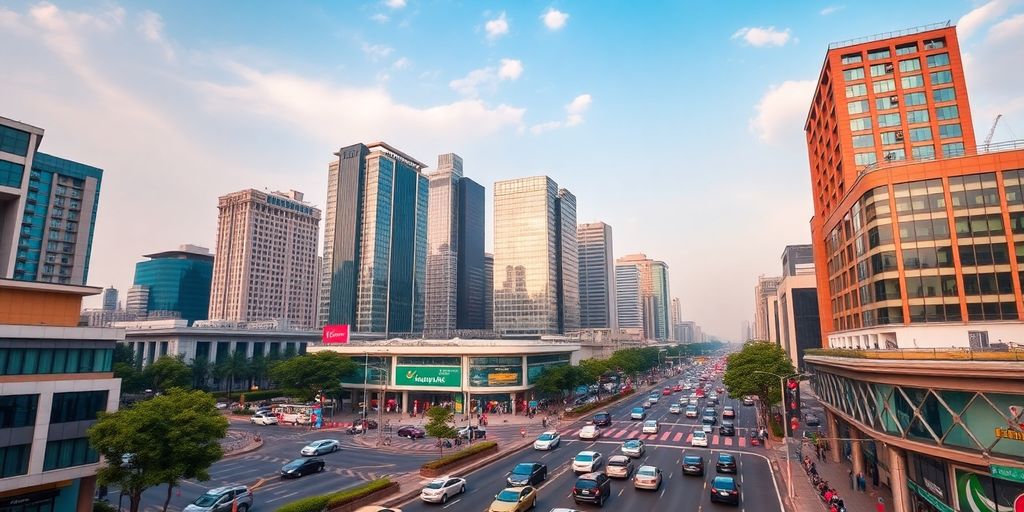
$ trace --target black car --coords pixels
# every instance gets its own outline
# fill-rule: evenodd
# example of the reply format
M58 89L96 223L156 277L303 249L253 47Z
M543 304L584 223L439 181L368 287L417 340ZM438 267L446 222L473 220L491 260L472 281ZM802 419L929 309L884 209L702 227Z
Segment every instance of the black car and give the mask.
M737 463L735 458L733 455L725 453L720 453L717 460L716 469L718 473L731 473L735 474L737 471Z
M719 429L720 435L725 436L735 436L736 432L734 423L731 421L723 421Z
M297 478L308 474L322 472L325 468L325 463L323 459L314 457L310 458L296 459L284 465L281 469L281 477L287 477Z
M704 460L702 456L691 455L687 455L683 457L682 466L682 472L687 475L691 475L704 476Z
M608 412L597 412L593 417L593 423L598 426L608 426L612 425L612 421L611 416Z
M820 421L818 417L813 414L807 413L804 417L805 426L810 427L816 427L820 426Z
M721 476L716 476L710 487L710 500L713 502L722 502L737 505L739 504L740 496L739 485L733 477Z
M539 463L520 463L515 466L507 478L508 485L512 487L517 487L531 485L537 485L545 480L547 476L547 469L546 465Z
M595 503L602 508L605 502L611 493L611 484L610 479L604 472L594 472L579 476L573 488L573 498L576 504L582 502Z
M410 425L400 427L397 431L397 435L400 437L404 437L410 439L419 439L425 437L425 432L423 429Z

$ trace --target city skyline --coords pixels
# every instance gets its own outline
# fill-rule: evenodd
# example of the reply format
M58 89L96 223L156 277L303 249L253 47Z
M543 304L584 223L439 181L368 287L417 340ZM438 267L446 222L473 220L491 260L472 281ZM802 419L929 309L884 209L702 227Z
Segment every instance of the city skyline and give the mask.
M601 219L616 227L616 254L643 252L657 254L673 268L671 288L688 290L680 296L684 314L718 335L735 340L738 321L754 317L748 292L751 277L776 271L775 251L747 250L770 245L775 235L792 243L810 242L807 222L812 213L801 128L823 48L830 42L947 19L958 22L976 137L986 134L996 114L1004 114L994 139L1006 139L1023 132L1020 93L1014 89L1022 52L1020 6L1006 2L948 2L890 5L882 12L860 5L786 6L780 10L749 3L737 17L708 6L663 5L657 17L633 12L644 31L681 19L701 19L692 31L671 37L633 65L601 44L587 52L599 33L613 26L626 39L635 35L592 6L575 3L557 5L568 17L561 28L550 29L539 18L548 5L506 7L507 32L490 38L485 25L503 10L427 9L413 1L400 10L369 2L355 8L351 21L306 3L291 7L295 18L270 35L266 24L284 19L274 7L250 14L228 3L209 7L211 20L230 11L245 21L226 31L193 21L187 4L150 6L151 11L109 4L55 5L17 2L0 9L4 57L19 70L0 89L15 107L7 116L47 128L47 150L103 168L107 174L96 228L95 267L90 269L90 284L129 289L134 260L153 246L174 246L185 240L212 247L216 226L208 222L216 195L247 187L308 190L311 204L325 205L322 169L336 140L390 140L418 155L455 151L480 166L479 182L486 188L501 179L545 172L580 196L580 222ZM729 102L710 102L669 91L688 83L687 68L708 63L687 60L664 67L662 84L641 84L641 94L625 93L617 80L607 80L607 62L618 62L630 76L654 61L671 63L681 48L712 52L709 68ZM616 161L589 148L642 142L665 157L667 148L688 158L682 164L631 172L646 183L662 183L641 200L608 185L622 176ZM328 100L343 110L356 99L381 106L378 114L338 123L280 95ZM435 44L457 52L444 64L413 44L442 17L459 28ZM341 46L351 50L343 57L314 52L297 60L291 57L307 48ZM323 27L264 52L303 24ZM624 124L648 127L654 140L613 129ZM683 126L673 121L690 111L708 124ZM774 230L762 230L748 220L765 213ZM158 200L165 192L196 208L184 208ZM387 39L369 34L378 22L392 28ZM635 97L674 98L665 104L633 103ZM159 236L144 235L162 217L181 221L161 224ZM748 130L725 130L725 120L747 122ZM709 210L721 214L716 223L696 222ZM723 154L730 154L729 173L716 173ZM47 93L38 92L42 75L51 77ZM716 239L715 248L684 241ZM46 45L25 44L42 34ZM253 109L253 105L272 105L274 112ZM116 215L121 210L146 212L142 215ZM84 82L73 94L65 86ZM130 73L105 67L114 62ZM713 238L724 229L735 236ZM618 201L627 207L604 211ZM485 247L492 250L490 226ZM191 186L200 175L204 187Z

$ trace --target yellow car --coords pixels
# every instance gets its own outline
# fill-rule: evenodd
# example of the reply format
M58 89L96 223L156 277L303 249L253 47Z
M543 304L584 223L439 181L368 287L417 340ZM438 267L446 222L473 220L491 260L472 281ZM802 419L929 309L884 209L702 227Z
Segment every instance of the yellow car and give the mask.
M499 494L495 495L495 499L489 507L488 512L523 512L536 506L537 495L535 487L529 486L512 487L502 490Z

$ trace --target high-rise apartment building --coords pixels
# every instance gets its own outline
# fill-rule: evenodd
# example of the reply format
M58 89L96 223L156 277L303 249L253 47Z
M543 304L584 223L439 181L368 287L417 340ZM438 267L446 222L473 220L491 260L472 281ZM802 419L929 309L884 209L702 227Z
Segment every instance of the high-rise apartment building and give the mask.
M804 356L804 364L814 376L810 382L826 410L824 425L834 453L847 454L851 472L879 476L880 485L892 491L892 511L943 510L1008 510L1024 489L1016 475L1024 463L1022 415L1024 376L1020 363L1006 358L1024 338L1021 293L1024 241L1024 150L1020 142L976 144L956 28L945 23L830 44L805 123L814 209L811 225L821 330L828 347L857 351Z
M671 303L671 309L670 322L672 335L671 340L676 341L681 341L676 334L677 330L676 328L682 321L681 303L679 297L673 297Z
M149 302L150 290L148 286L142 285L131 286L126 294L125 311L139 317L145 318L149 312ZM207 307L210 301L207 298Z
M780 335L779 330L778 289L781 276L765 276L758 276L758 281L754 289L755 307L754 339L779 343Z
M642 329L644 325L643 303L640 292L640 272L636 265L627 264L621 265L615 264L616 288L616 305L619 328Z
M670 292L669 287L668 266L663 262L650 259L644 254L630 254L616 260L616 265L632 265L637 268L639 276L639 289L640 299L643 310L643 318L644 336L649 339L669 340L671 333Z
M463 160L456 154L439 155L437 169L429 174L428 243L425 304L424 331L429 337L450 337L456 329L469 329L480 330L484 328L484 247L485 201L483 187L463 175Z
M286 321L293 328L314 329L316 306L313 302L315 270L320 210L304 202L302 193L295 191L270 193L247 189L220 197L216 252L210 296L209 319L238 321L273 320Z
M102 297L102 309L106 311L113 311L117 309L119 301L118 296L118 290L111 286L103 290Z
M87 280L91 247L103 171L97 168L37 151L43 135L43 129L0 117L0 236L6 245L0 245L0 275L20 280L83 285Z
M422 332L424 319L424 299L426 282L427 230L429 188L428 179L421 171L427 166L384 142L357 144L342 148L328 168L328 201L326 214L319 324L348 324L357 332L397 334Z
M494 255L491 253L484 253L484 260L484 330L490 331L493 330L493 309L494 287Z
M214 265L214 257L207 248L186 244L174 250L144 255L150 259L136 264L133 288L142 286L146 291L145 311L155 311L176 312L180 314L180 318L191 322L208 319L212 278Z
M504 335L524 335L555 334L579 328L580 317L575 196L545 175L497 182L495 186L494 264L497 273L494 283L494 330Z
M609 329L616 330L618 326L618 315L615 285L616 283L611 226L601 222L579 224L577 231L579 250L580 327L584 329Z
M779 343L787 353L796 368L803 368L803 353L809 348L820 348L822 345L812 245L787 245L782 255L783 273L777 289Z

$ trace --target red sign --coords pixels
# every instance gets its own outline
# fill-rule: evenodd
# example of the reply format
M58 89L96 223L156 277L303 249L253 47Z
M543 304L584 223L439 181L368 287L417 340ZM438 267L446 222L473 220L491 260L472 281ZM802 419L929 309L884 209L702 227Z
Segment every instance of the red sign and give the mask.
M346 344L349 340L350 326L347 324L343 324L339 325L324 325L322 338L323 344Z

